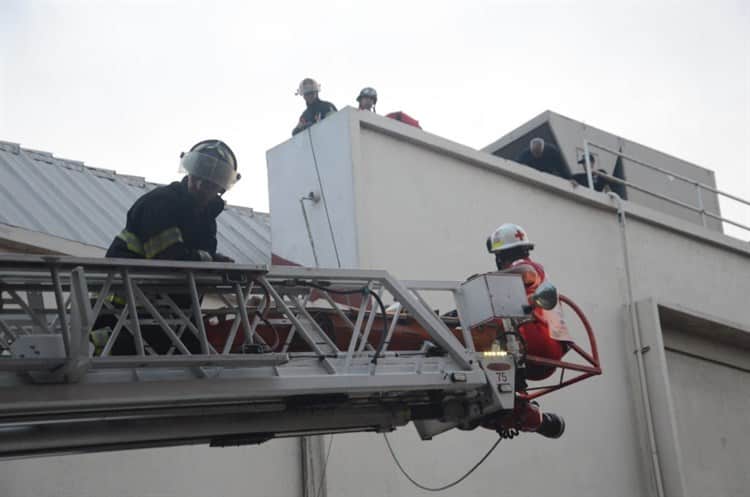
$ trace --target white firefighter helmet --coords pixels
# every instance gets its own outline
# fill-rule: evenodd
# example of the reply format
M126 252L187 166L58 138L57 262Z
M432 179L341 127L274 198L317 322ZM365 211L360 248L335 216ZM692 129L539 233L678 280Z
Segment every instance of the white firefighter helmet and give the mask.
M237 161L233 152L223 141L213 139L202 141L192 147L188 153L181 154L180 171L199 178L213 182L225 191L229 190L241 177L237 172Z
M496 228L487 240L487 250L491 253L497 253L517 247L526 247L533 250L534 245L529 239L525 231L521 226L511 223L506 223Z
M295 94L296 95L303 96L306 94L319 92L321 89L321 85L315 80L311 78L306 78L301 81Z

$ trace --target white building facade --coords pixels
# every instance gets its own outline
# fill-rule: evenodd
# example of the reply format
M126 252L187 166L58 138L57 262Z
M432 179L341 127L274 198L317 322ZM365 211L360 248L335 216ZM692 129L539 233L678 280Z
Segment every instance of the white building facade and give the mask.
M379 268L403 279L463 280L469 275L494 269L494 260L485 250L485 238L499 223L514 222L524 226L537 246L532 256L543 264L558 288L582 307L595 328L604 374L540 399L544 408L565 417L568 430L559 441L530 434L504 442L472 476L443 495L562 496L750 496L750 296L750 246L746 243L666 213L572 185L566 181L372 114L346 109L268 151L272 254L305 266ZM325 485L318 487L330 438L315 439L310 448L294 440L275 440L262 445L230 449L181 447L0 462L0 494L12 496L110 495L189 496L222 495L295 496L426 496L399 473L380 434L335 435L327 463ZM402 464L421 482L435 487L461 476L491 445L497 436L488 430L453 431L422 442L410 426L389 436ZM435 298L435 308L447 305Z

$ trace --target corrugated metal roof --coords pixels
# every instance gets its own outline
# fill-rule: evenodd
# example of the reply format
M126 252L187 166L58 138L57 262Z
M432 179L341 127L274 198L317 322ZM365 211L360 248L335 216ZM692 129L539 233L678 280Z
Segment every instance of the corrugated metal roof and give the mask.
M0 194L3 200L0 209L0 223L47 234L66 239L104 248L108 247L113 238L124 226L127 211L137 198L159 185L147 182L144 178L118 174L114 171L85 166L83 162L57 158L50 153L22 148L18 144L0 141ZM237 206L229 206L218 218L218 250L239 262L251 264L270 264L270 218L268 214Z

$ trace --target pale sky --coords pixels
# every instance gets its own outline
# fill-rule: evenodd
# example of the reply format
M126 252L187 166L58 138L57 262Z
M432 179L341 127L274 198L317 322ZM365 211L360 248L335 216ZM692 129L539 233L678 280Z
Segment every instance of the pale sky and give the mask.
M315 77L324 87L320 97L341 107L352 105L361 86L373 86L379 91L379 113L402 110L418 119L426 131L479 149L545 110L551 110L716 171L719 188L750 199L750 4L747 0L617 1L456 0L351 2L328 0L299 2L64 0L52 1L0 0L0 139L101 167L163 183L178 179L178 154L203 138L223 138L237 154L243 178L227 196L229 202L268 211L265 151L288 138L305 104L293 93L302 77ZM750 208L722 203L725 215L750 225Z

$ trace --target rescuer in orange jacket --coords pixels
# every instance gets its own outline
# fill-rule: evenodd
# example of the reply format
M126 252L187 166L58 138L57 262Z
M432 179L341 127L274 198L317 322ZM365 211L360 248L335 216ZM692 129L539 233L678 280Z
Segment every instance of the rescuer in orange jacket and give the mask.
M530 259L529 253L534 247L523 228L515 224L507 223L497 228L487 239L487 250L495 256L497 269L501 271L517 272L521 274L527 295L530 296L546 279L546 274L542 265ZM567 351L570 338L558 308L548 311L535 306L533 310L534 320L520 325L518 331L523 340L526 354L559 361ZM551 438L557 438L563 434L565 424L561 417L551 413L543 413L537 404L518 398L513 414L482 423L485 427L498 430L514 428L524 431L534 431ZM526 391L526 379L535 380L542 380L554 373L555 367L540 365L526 365L524 376L519 379L517 390Z
M542 265L530 259L529 253L534 247L523 228L515 224L507 223L497 228L487 240L487 248L490 253L494 254L498 270L517 272L522 275L527 296L532 295L542 283L546 282L546 274ZM527 354L559 361L568 349L569 335L558 308L548 311L535 306L533 311L534 321L520 325L519 332L525 341ZM554 367L534 366L528 368L527 377L532 380L541 380L550 376L555 371Z

